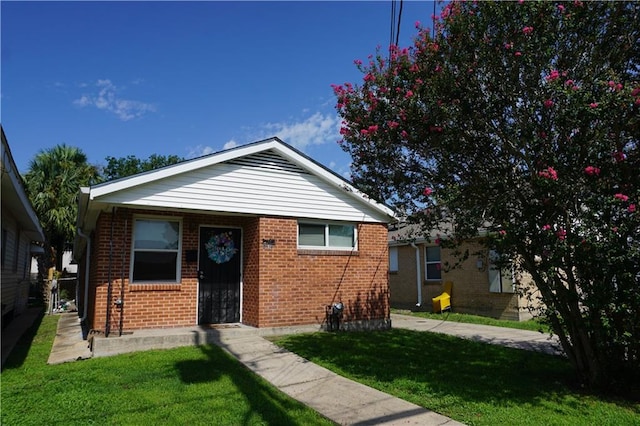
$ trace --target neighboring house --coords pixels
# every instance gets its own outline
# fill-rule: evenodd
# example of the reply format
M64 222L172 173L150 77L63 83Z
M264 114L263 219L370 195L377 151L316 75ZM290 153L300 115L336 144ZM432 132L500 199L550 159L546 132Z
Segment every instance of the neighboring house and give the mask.
M43 243L45 238L39 220L26 194L23 181L18 171L14 161L3 129L0 127L2 145L1 158L1 192L1 294L2 312L2 322L3 326L26 308L29 296L31 256L42 251L42 247L34 243Z
M510 270L497 268L493 261L496 257L495 253L489 251L476 240L467 241L456 249L462 252L468 249L469 257L460 263L453 249L443 248L435 242L439 237L435 231L427 238L418 236L407 239L406 235L415 234L416 227L409 231L405 228L391 228L389 233L390 283L390 299L391 307L416 311L433 311L432 299L443 291L443 284L448 281L452 282L451 311L456 312L512 320L526 320L532 317L529 311L527 297L516 293L516 286L530 288L532 282L521 275L514 277Z
M344 304L341 326L345 328L390 328L387 227L394 218L389 208L366 197L342 178L278 139L273 138L187 161L160 169L81 189L79 197L78 235L73 254L79 264L80 311L89 329L106 333L142 329L230 323L241 323L256 327L268 327L325 323L327 306L340 302Z

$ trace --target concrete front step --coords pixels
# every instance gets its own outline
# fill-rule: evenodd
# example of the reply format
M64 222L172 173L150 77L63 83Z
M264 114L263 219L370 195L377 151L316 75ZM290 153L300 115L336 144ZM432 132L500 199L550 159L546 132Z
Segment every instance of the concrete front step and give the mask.
M267 328L256 328L240 324L227 324L229 325L194 327L138 330L120 335L118 332L112 333L107 337L103 334L93 334L89 336L92 357L103 357L132 352L156 349L168 349L177 347L212 344L217 344L229 339L252 335L264 337L309 332L316 332L322 329L320 325L313 325Z

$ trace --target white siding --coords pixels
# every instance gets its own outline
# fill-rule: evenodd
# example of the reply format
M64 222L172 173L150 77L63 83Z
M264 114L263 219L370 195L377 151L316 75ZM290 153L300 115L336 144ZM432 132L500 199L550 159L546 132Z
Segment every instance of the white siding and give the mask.
M266 152L205 167L96 198L100 202L142 206L148 206L209 211L214 212L282 216L358 222L363 221L378 221L380 216L372 207L365 206L346 190L307 172L273 152Z

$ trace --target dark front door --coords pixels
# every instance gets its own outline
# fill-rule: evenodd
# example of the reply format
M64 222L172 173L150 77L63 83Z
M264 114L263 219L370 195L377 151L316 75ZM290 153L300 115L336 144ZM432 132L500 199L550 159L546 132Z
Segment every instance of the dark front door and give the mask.
M200 232L199 255L199 289L198 324L234 323L240 321L240 293L241 271L241 230L233 228L201 227Z

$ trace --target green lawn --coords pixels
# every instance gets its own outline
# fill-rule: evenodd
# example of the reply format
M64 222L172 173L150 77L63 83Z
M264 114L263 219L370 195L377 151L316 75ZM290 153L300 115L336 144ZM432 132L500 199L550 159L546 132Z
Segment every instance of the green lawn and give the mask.
M470 425L599 425L640 425L640 403L587 394L575 389L573 370L564 358L470 341L442 334L393 329L388 331L354 333L318 333L286 336L276 339L277 344L337 373Z
M161 351L152 351L52 365L46 364L56 330L58 316L44 316L22 340L12 353L1 375L1 407L0 424L9 426L20 425L301 425L328 425L333 424L312 410L285 395L257 376L216 346L187 347Z

